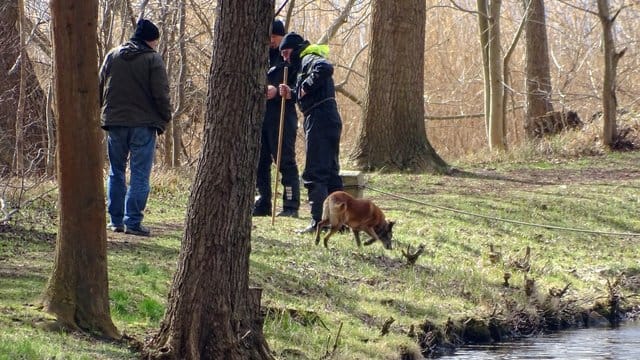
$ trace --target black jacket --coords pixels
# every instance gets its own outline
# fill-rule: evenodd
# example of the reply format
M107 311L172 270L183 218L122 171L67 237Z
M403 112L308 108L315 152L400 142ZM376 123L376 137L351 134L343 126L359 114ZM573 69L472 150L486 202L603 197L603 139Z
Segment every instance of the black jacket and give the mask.
M163 133L167 124L171 119L171 111L170 96L167 75L164 63L160 55L143 41L132 39L132 40L112 50L108 53L100 70L99 78L100 82L100 99L102 128L106 130L111 126L136 127L146 126L157 128L159 134Z
M335 101L335 87L333 79L333 75L334 69L332 64L323 57L315 53L311 53L303 56L300 61L300 70L298 74L294 93L298 98L301 89L304 89L305 96L297 99L300 110L305 114L315 107L327 101Z
M295 85L297 74L297 69L283 60L278 49L270 49L269 56L270 56L269 65L270 67L267 73L268 84L277 87L283 82L284 72L284 67L288 66L287 83L291 88ZM266 111L267 115L279 119L281 103L281 96L278 94L272 99L267 100L267 107ZM286 100L285 105L287 113L291 111L295 113L295 99Z

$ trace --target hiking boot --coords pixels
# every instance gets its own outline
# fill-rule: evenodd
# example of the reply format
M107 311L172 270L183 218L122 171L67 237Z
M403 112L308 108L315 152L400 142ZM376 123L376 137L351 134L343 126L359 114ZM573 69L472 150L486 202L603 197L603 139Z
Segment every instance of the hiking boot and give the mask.
M275 216L281 217L285 217L298 218L298 211L293 209L284 209L284 210L280 212Z
M144 226L140 225L139 226L134 228L132 227L125 227L125 234L129 234L139 236L150 236L150 229Z
M111 223L110 222L107 226L107 229L113 232L119 233L124 232L124 225L115 225Z
M271 216L271 214L272 214L270 209L255 208L252 213L252 216L259 217Z

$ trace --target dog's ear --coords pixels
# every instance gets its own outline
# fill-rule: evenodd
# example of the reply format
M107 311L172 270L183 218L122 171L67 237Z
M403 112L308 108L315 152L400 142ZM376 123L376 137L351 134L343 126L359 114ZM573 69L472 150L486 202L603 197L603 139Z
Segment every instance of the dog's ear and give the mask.
M388 231L391 231L395 223L395 221L389 221L388 224Z

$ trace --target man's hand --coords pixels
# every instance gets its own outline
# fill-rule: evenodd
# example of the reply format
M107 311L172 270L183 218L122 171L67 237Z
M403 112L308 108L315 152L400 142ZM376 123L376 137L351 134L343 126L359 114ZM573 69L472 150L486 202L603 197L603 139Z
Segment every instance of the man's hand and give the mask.
M278 93L278 89L274 86L272 85L268 85L266 95L268 100L272 99L276 97Z
M279 94L286 99L291 99L291 90L289 86L285 84L280 84L279 87Z

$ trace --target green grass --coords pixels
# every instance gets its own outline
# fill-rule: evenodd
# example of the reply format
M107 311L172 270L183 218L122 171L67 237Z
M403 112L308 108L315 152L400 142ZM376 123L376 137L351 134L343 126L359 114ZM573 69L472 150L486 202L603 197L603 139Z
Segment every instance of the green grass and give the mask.
M639 233L640 152L574 159L494 162L474 166L455 164L462 171L454 176L403 174L368 174L365 196L374 200L397 225L394 229L395 248L388 252L379 244L357 248L351 234L335 234L326 249L313 243L313 235L298 235L293 230L308 225L308 206L303 204L300 219L279 218L273 227L270 218L254 218L250 275L251 285L263 288L263 305L268 311L264 329L270 348L279 359L305 357L316 359L332 352L332 359L394 359L401 352L418 352L416 341L408 336L412 326L417 332L426 320L442 327L449 318L455 321L468 318L485 319L498 309L507 317L507 303L512 301L526 308L535 299L544 300L550 290L570 286L563 299L575 301L580 307L588 308L607 297L607 281L626 274L622 289L625 307L635 304L640 283L636 278L640 272L638 237L605 235L551 229L504 222L500 219L600 231ZM49 215L55 202L52 198L27 211L8 232L0 232L0 359L24 358L105 359L136 358L137 354L122 344L101 342L83 335L50 332L37 325L47 316L38 309L39 297L51 270L56 216L37 217L37 213ZM154 233L151 239L108 234L111 315L118 329L141 340L158 330L179 251L190 181L185 174L155 175L146 220ZM523 258L527 245L531 250L529 278L534 278L537 291L531 298L524 295L524 273L513 265ZM409 245L414 250L422 243L425 252L412 267L401 254ZM491 262L489 246L500 253L500 261ZM374 191L378 189L412 199L407 201ZM387 335L380 335L384 323L394 318ZM502 286L505 272L511 273L510 288Z

